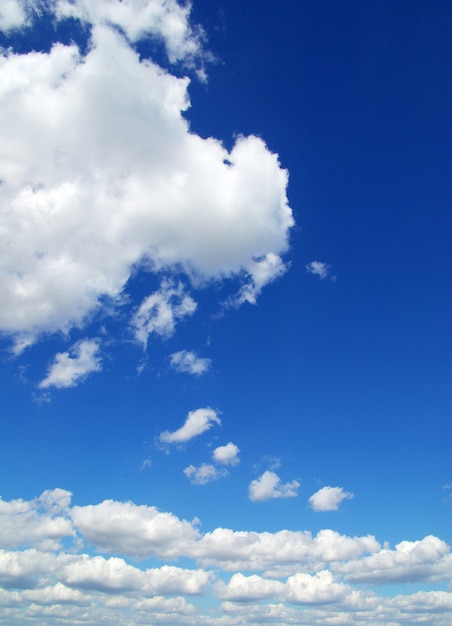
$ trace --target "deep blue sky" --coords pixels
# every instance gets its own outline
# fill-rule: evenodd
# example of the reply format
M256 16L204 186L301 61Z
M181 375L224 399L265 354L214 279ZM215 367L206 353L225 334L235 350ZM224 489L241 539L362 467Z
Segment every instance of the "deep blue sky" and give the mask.
M275 2L194 0L190 20L205 30L205 46L215 59L206 63L207 83L200 82L192 69L167 65L176 76L190 75L190 108L184 114L194 135L218 138L229 151L239 136L258 135L289 173L288 198L296 223L289 234L285 274L264 287L255 304L224 305L237 292L240 277L191 286L185 273L166 268L163 275L183 282L199 306L195 314L180 321L172 337L149 336L146 352L134 340L128 321L143 299L160 288L162 273L148 272L138 263L123 289L128 299L114 309L105 302L80 325L69 323L66 333L44 331L32 346L15 358L9 350L16 335L5 327L2 342L3 415L0 442L0 493L4 500L35 498L45 490L58 487L73 492L72 504L84 506L110 499L157 507L189 521L198 516L204 533L218 528L262 532L332 529L348 536L374 535L381 545L420 540L431 534L450 544L451 477L450 380L450 108L450 4L442 1L323 2L282 0ZM82 339L98 338L103 368L68 388L38 388L55 357ZM240 464L229 467L229 476L204 484L191 484L182 471L191 464L211 463L213 450L232 441L240 450ZM181 428L189 412L202 407L214 408L222 422L184 445L161 448L160 434ZM251 500L248 486L267 471L276 472L283 484L298 480L297 496ZM1 42L22 51L48 47L53 33L44 29L7 32ZM336 486L355 495L333 511L318 512L309 505L309 497L324 486ZM212 361L209 370L201 376L175 372L170 365L170 355L186 349ZM425 575L417 589L446 591L446 579ZM324 278L306 271L311 262L320 261L328 271ZM163 52L152 43L153 54L163 64ZM83 37L64 22L77 42ZM84 549L97 553L89 541Z

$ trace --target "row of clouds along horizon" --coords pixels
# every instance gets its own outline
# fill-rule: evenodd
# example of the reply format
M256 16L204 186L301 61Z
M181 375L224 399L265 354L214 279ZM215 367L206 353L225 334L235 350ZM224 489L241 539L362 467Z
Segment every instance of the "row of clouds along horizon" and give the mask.
M4 612L0 623L16 624L46 617L50 623L73 623L87 615L101 625L114 616L125 619L130 610L134 610L135 624L152 613L153 623L230 625L267 623L269 615L274 624L382 624L415 623L417 614L435 624L447 624L452 610L452 594L444 591L424 591L387 598L369 590L366 585L447 581L452 573L452 556L446 543L432 535L416 541L402 541L392 549L387 544L381 545L373 536L351 537L329 530L321 530L315 536L306 531L253 532L216 528L208 532L201 532L200 520L187 521L151 506L108 500L95 505L71 505L72 493L54 488L31 500L0 501L0 540L5 549L0 550L1 605ZM198 601L206 596L220 602L221 616L208 615ZM182 558L193 560L194 567L171 565L156 566L155 560L177 561ZM129 563L127 559L144 560L154 558L152 566L142 567ZM333 621L340 614L342 621Z
M140 39L150 37L163 42L169 62L203 77L205 58L202 30L190 26L188 5L180 6L175 0L96 2L56 0L51 3L11 0L0 9L0 28L11 37L32 28L39 14L46 11L57 24L72 17L89 30L89 43L86 49L55 42L49 51L15 53L14 48L4 49L0 58L0 201L2 208L0 274L0 331L14 340L17 353L46 334L83 328L96 314L125 302L129 280L140 270L162 276L161 288L134 305L126 327L144 348L151 333L170 336L179 320L195 312L197 305L189 291L232 278L239 283L232 304L255 303L260 291L287 269L281 256L288 250L288 237L294 221L286 196L288 174L260 137L238 137L229 152L217 138L202 138L193 132L185 115L190 106L187 77L178 77L149 59L141 59L133 47Z

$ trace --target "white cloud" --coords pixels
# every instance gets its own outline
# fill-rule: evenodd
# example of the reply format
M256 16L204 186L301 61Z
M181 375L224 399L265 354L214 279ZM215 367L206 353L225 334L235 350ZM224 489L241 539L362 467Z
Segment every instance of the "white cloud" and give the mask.
M101 371L101 360L98 355L99 351L99 345L97 341L91 340L84 340L73 345L69 352L59 353L56 356L54 362L50 367L46 377L40 382L39 387L43 389L51 387L66 388L75 386L89 374Z
M101 550L112 553L120 553L139 558L145 558L152 555L162 558L174 558L186 552L188 547L198 536L198 532L192 523L178 518L172 514L158 511L155 507L149 507L144 505L138 506L130 502L119 502L107 500L99 504L81 507L75 505L71 510L71 518L78 529L90 543L95 545Z
M249 498L253 501L262 501L275 498L281 498L294 497L298 495L297 493L300 483L296 480L282 484L280 477L274 471L265 471L260 477L252 481L249 486Z
M190 5L181 6L174 0L162 0L150 2L144 2L140 0L128 0L124 2L113 2L109 0L97 0L93 2L89 0L57 0L56 11L59 18L73 17L94 25L112 25L119 26L131 41L138 41L150 35L154 35L163 38L171 62L192 57L201 54L201 48L198 36L191 28L189 22Z
M294 222L286 197L288 174L259 137L239 137L229 153L216 138L203 139L191 132L183 115L189 106L188 79L175 77L149 60L142 60L115 27L119 26L131 41L150 35L163 39L171 59L190 60L201 52L199 40L189 24L189 6L182 7L174 0L76 1L51 4L59 18L71 14L92 25L92 40L85 55L74 45L55 44L49 52L18 54L8 49L0 58L0 202L4 209L2 228L5 245L0 253L0 329L19 341L82 326L108 300L114 303L123 292L131 275L144 267L149 271L183 272L200 286L212 280L234 277L246 282L240 299L254 301L263 287L285 270L280 256L288 249L288 234ZM149 332L172 333L172 322L166 318L168 300L154 294L142 304L134 323L138 338L144 344ZM11 2L3 12L3 22L23 19L13 13L21 4ZM180 314L188 314L192 301L186 299Z
M239 305L245 302L252 304L256 304L257 298L266 284L272 282L285 273L287 268L280 257L273 253L269 253L261 259L252 262L248 268L248 272L250 277L249 283L243 286L236 300Z
M187 467L183 470L184 475L188 478L192 484L203 485L217 480L222 477L223 477L228 473L224 471L226 470L221 470L210 464L205 463L198 467L191 465Z
M171 367L179 372L188 373L195 375L201 375L208 371L211 364L211 360L206 358L201 358L191 351L182 350L171 355L170 358Z
M337 511L343 500L353 498L355 494L344 491L342 487L337 487L325 486L315 493L309 498L309 502L312 509L317 512L326 511Z
M321 262L317 261L314 261L306 265L307 272L316 275L320 277L320 279L324 279L331 275L332 266L328 263ZM332 280L336 277L331 276Z
M444 580L452 575L452 555L449 547L445 542L434 536L430 535L419 541L404 541L395 546L395 550L384 549L363 559L338 565L335 569L344 574L349 581L358 582L370 582L376 584L383 584L389 582L413 582L419 580Z
M29 501L19 500L4 501L0 497L0 543L3 547L38 546L42 549L52 550L58 548L63 538L75 536L71 522L63 512L70 503L71 497L70 492L61 489L47 490L39 497Z
M190 296L185 294L182 283L176 285L170 281L163 281L160 291L155 292L143 300L132 321L132 325L137 341L146 348L149 334L153 333L165 337L171 336L174 332L176 322L194 313L197 307L196 303Z
M219 464L227 465L231 465L231 466L239 464L240 460L239 461L238 455L240 451L236 445L231 442L227 443L229 444L215 448L212 454L214 461Z
M284 589L284 584L275 580L269 580L257 575L245 576L240 573L236 573L231 578L227 585L221 584L217 584L216 591L219 598L236 602L253 602L274 597L282 593Z
M298 573L288 578L285 591L286 599L290 602L300 604L321 604L334 602L345 595L348 590L347 586L341 583L335 582L332 573L328 570L324 570L312 575L305 573Z
M180 428L173 432L165 431L160 434L160 441L163 443L184 443L200 435L211 428L215 423L220 425L221 421L217 414L217 412L210 408L202 408L189 412L184 425Z
M0 550L0 622L12 626L43 622L50 626L82 622L90 626L125 625L131 623L176 624L196 626L206 621L205 611L188 603L184 596L203 595L210 608L208 622L214 626L258 625L263 623L355 626L396 624L420 622L444 626L449 623L452 610L452 594L442 591L423 591L390 597L377 595L369 585L424 581L430 584L451 579L452 563L449 545L437 537L429 536L419 541L401 541L394 550L382 549L373 536L348 537L326 528L314 536L305 531L253 532L221 528L202 534L195 522L189 522L150 506L138 506L130 502L105 501L96 505L70 506L71 493L55 488L32 500L0 501L0 541L11 548ZM126 561L125 557L136 559L193 559L193 568L164 564L147 568ZM55 530L59 540L51 546L28 548L48 539ZM91 544L98 555L80 553L83 540ZM226 571L233 572L228 583L222 580ZM61 519L72 523L62 532ZM63 551L59 542L63 537L67 550ZM215 607L215 599L224 600L221 606Z
M0 30L7 32L7 31L21 27L26 21L26 13L24 9L24 3L19 0L2 0L2 4L0 8Z

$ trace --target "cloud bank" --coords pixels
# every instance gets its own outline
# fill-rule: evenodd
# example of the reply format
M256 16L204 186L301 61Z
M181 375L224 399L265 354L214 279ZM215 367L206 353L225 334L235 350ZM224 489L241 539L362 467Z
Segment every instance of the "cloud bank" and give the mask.
M271 622L279 625L292 624L320 626L330 622L360 626L367 624L429 623L435 626L447 626L452 614L452 593L444 591L414 592L390 597L376 594L371 585L447 581L452 575L452 557L449 546L437 537L429 536L417 541L402 541L394 549L382 548L373 536L349 537L330 530L322 530L315 536L306 531L253 532L218 528L202 534L197 520L188 521L152 506L108 500L93 505L75 506L71 504L71 492L54 488L31 500L0 500L0 556L0 624L11 626L44 622L48 625L84 623L94 626L102 626L113 622L121 626L129 624L132 611L135 623L235 626L239 623L250 626ZM208 614L191 599L197 596L205 598L213 609ZM136 562L151 557L155 560L152 566L141 566ZM85 550L88 545L98 553L89 555ZM184 568L175 562L183 557ZM367 587L353 586L365 582Z

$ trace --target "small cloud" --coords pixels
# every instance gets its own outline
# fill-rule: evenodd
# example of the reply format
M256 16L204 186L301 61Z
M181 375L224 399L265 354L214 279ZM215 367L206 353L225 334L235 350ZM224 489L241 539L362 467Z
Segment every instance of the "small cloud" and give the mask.
M225 465L229 465L233 466L239 464L240 461L238 457L239 449L236 445L231 442L223 446L220 446L215 449L212 454L214 461L219 464Z
M349 492L345 492L342 487L337 487L325 486L315 493L309 498L309 502L313 510L318 512L325 511L334 511L338 509L342 501L346 499L352 499L355 495Z
M150 458L146 458L142 463L140 467L140 471L142 471L147 468L151 466L152 464L152 462Z
M253 501L264 501L269 499L294 497L298 495L297 491L301 484L296 480L286 483L282 483L280 478L275 472L269 471L265 471L260 477L252 481L249 486L249 498Z
M217 414L217 412L212 409L207 407L208 408L202 408L189 412L189 413L183 426L174 432L166 431L162 432L159 438L162 443L184 443L189 441L195 437L200 435L211 428L214 423L221 424L221 421Z
M182 283L175 285L174 281L166 280L162 282L160 290L153 293L143 300L132 321L132 326L134 330L136 340L141 344L145 350L147 346L148 336L152 333L165 337L169 337L174 334L176 322L180 320L184 317L193 314L197 308L197 304L190 296L185 293Z
M313 261L305 266L307 272L318 276L322 280L328 278L329 276L332 281L336 280L336 276L331 274L332 266L328 263L317 261Z
M46 377L41 382L38 388L45 389L51 387L66 388L75 386L85 378L89 374L93 372L97 372L101 370L101 360L98 355L99 351L99 345L97 341L93 340L83 340L73 345L68 352L58 353L55 357L54 362L49 369Z
M187 373L195 375L201 375L208 371L211 364L211 360L206 358L200 358L194 352L182 350L171 355L170 360L171 366L176 372Z
M218 479L227 475L227 471L223 469L221 470L210 464L203 463L201 466L197 467L190 465L183 470L184 475L189 479L192 484L203 485L218 480Z

